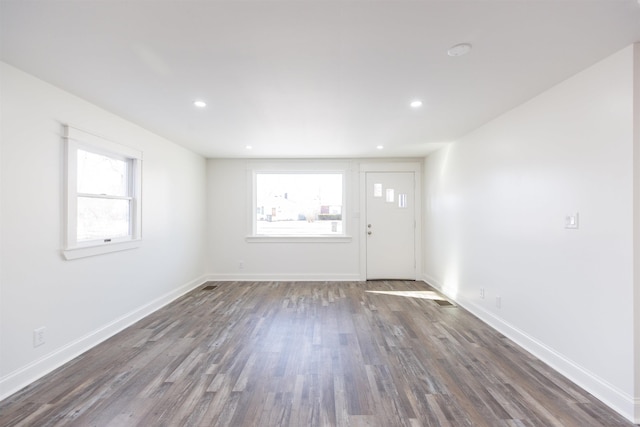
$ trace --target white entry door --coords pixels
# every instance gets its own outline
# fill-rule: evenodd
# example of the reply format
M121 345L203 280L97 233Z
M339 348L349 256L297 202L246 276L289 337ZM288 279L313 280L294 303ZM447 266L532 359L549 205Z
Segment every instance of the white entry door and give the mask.
M415 248L415 172L366 172L366 179L366 275L367 279L404 279L415 280L416 271Z

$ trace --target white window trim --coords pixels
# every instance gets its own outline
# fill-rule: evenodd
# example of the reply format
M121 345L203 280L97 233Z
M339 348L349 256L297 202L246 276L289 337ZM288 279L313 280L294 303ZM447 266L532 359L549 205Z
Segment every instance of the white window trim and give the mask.
M349 235L341 235L337 236L333 235L317 235L315 236L311 235L289 236L267 235L257 235L253 236L247 236L244 241L251 243L348 243L352 241L352 237Z
M252 213L249 217L249 221L248 228L250 232L245 238L245 241L249 243L348 243L352 241L352 237L349 233L347 191L348 187L347 183L350 176L348 167L341 168L329 167L324 167L317 165L308 169L296 167L292 168L288 165L270 166L257 167L248 169L251 186L249 205ZM329 234L323 235L264 235L256 234L256 219L255 214L257 207L257 174L342 174L342 221L343 233L338 235Z
M70 260L136 248L140 246L142 237L141 228L141 206L142 152L107 140L79 129L69 126L65 126L65 154L66 160L65 171L66 191L65 218L66 216L64 248L62 252L65 259ZM93 240L95 241L77 243L77 152L79 148L85 148L90 151L123 158L131 161L133 183L131 181L131 235L123 238L116 238L105 241Z

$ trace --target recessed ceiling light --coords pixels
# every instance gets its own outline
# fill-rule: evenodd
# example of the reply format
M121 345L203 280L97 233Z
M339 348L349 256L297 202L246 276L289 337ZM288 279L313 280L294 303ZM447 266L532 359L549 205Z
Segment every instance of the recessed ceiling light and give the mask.
M195 106L199 108L203 108L207 106L206 102L205 102L201 100L196 100L193 102L194 106Z
M412 108L418 108L422 106L422 101L418 100L415 100L411 102L410 105Z
M447 52L449 56L455 57L464 55L470 52L472 48L472 45L468 43L461 43L455 45L450 48L449 48Z
M252 150L253 147L250 145L246 145L245 148L247 150Z
M375 147L377 148L375 149L381 150L385 147L383 145L379 145Z

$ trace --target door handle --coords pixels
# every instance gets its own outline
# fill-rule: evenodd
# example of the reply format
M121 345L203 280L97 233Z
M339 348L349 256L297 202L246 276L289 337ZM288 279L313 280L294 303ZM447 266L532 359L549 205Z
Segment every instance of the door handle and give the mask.
M367 234L370 235L373 233L370 231L369 230Z
M372 228L372 224L368 224L367 226L368 228Z

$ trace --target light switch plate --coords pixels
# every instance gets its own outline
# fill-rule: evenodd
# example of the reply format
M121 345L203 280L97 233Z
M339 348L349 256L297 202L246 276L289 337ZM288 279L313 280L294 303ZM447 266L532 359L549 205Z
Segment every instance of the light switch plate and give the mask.
M579 227L579 215L577 212L574 214L570 214L566 216L565 217L565 228L568 229L578 229Z

